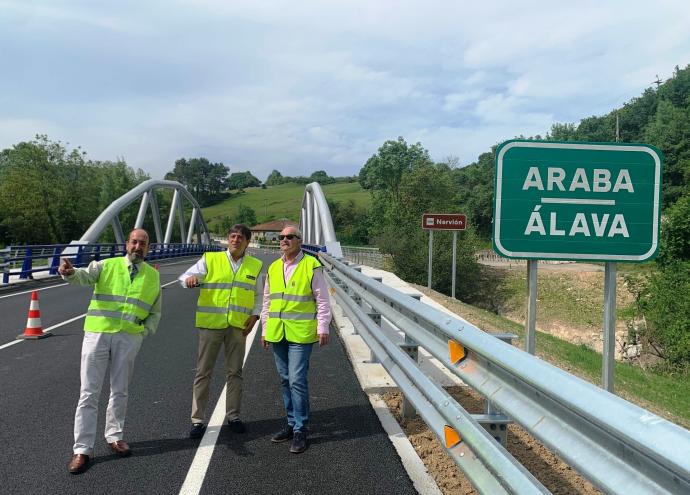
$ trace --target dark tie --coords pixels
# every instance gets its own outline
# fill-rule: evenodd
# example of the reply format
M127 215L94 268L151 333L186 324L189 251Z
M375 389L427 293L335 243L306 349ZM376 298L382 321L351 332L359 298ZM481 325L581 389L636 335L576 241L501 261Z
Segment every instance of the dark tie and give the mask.
M137 265L133 263L130 266L130 279L131 281L135 278L138 271Z

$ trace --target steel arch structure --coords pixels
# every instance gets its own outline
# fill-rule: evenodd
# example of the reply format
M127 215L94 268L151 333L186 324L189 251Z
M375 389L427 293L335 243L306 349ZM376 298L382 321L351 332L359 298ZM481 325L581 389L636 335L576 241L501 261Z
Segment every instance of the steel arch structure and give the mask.
M306 185L301 207L300 226L305 244L316 246L326 246L326 251L337 257L342 257L342 252L341 247L336 237L330 210L319 182L313 182Z
M201 213L201 209L196 200L183 185L175 181L150 179L138 185L114 201L103 211L76 243L96 243L102 232L110 226L113 230L117 244L125 243L125 233L119 219L119 213L132 203L141 198L139 211L133 228L142 228L150 206L154 227L155 242L162 244L171 244L174 225L177 217L181 238L179 242L190 244L194 241L194 232L198 233L197 242L201 244L211 244L210 233ZM159 189L174 189L173 197L164 234L162 229L159 205L155 193ZM192 205L192 213L188 228L186 228L183 206L183 200L187 200Z

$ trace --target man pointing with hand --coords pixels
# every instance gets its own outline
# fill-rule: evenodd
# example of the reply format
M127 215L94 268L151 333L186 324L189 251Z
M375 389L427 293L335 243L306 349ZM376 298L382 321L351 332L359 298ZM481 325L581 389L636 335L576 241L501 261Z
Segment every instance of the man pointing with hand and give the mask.
M144 229L134 229L129 235L126 245L126 256L91 262L87 268L75 268L68 259L63 259L57 272L72 285L94 285L94 291L86 315L81 356L81 391L75 415L73 455L68 467L70 473L78 474L84 471L93 453L96 434L99 397L106 372L110 364L110 396L106 414L105 439L114 453L123 457L130 455L131 451L123 436L129 384L132 375L135 359L144 337L155 332L161 317L161 294L159 272L143 261L149 249L149 237Z

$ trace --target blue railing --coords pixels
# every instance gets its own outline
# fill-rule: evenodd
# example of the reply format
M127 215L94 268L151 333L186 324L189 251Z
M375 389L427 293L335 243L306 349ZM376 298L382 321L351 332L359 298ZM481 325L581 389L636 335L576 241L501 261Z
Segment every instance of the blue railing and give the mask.
M10 276L18 275L20 279L32 279L34 273L46 272L50 275L56 275L60 262L60 258L64 250L69 247L69 256L73 261L74 266L85 266L92 261L126 254L125 244L57 244L55 245L40 245L12 246L0 251L0 268L2 272L2 283L8 284ZM150 247L146 260L151 261L200 254L209 251L219 251L225 249L221 246L214 244L210 245L194 244L163 244L153 243ZM46 260L46 264L34 267L34 262L38 260Z

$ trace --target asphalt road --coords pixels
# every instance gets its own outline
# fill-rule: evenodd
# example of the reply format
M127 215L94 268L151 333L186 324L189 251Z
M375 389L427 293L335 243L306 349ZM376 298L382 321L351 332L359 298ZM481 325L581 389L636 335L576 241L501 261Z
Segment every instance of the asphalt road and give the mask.
M102 436L108 388L108 377L100 401L98 433L93 462L85 473L75 476L66 472L73 441L73 416L79 392L79 363L83 317L54 329L51 337L0 348L0 430L1 460L0 493L24 494L45 493L179 493L199 447L199 440L188 439L191 390L196 358L196 331L193 324L197 292L172 284L163 289L163 316L157 334L146 339L138 356L131 388L125 436L135 454L124 460L111 454ZM243 418L249 431L241 436L221 428L199 493L286 494L336 493L360 493L395 494L416 493L400 461L356 379L339 339L334 333L330 344L313 352L310 373L312 417L309 449L301 455L290 454L289 443L273 445L269 437L283 425L284 417L277 375L271 353L260 348L257 335L244 366ZM0 290L0 347L15 340L25 327L31 289L38 289L43 328L48 328L84 314L92 289L65 285L56 279ZM188 259L160 265L162 285L174 280L196 259ZM213 376L209 409L213 409L223 386L222 361L220 357Z

